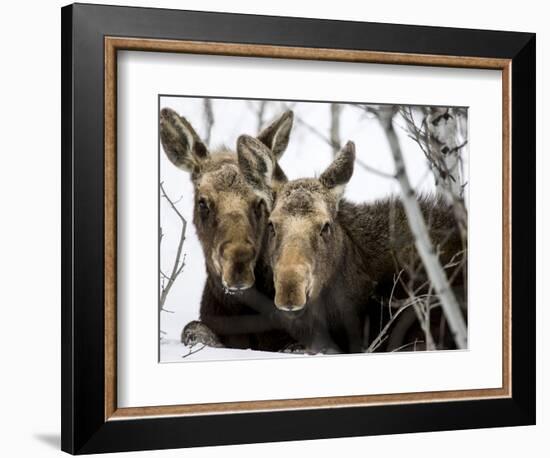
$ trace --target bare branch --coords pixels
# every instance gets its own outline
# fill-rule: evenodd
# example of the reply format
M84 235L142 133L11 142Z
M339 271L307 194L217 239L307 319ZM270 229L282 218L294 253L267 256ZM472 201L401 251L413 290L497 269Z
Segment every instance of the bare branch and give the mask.
M212 106L212 102L210 98L204 98L203 101L204 117L206 126L205 141L206 145L210 144L212 129L215 121L214 116L213 108Z
M184 355L182 355L182 358L185 358L190 356L196 353L197 353L202 350L207 346L203 344L203 345L195 350L193 350L193 347L190 348L188 353Z
M375 351L388 337L387 333L392 325L402 313L404 311L415 304L416 300L408 301L398 309L391 319L387 322L378 335L371 343L365 352L370 353Z
M257 118L257 123L256 132L260 132L264 126L265 122L265 118L266 110L269 101L265 100L261 100L259 101L247 101L247 104L252 111L253 111Z
M422 108L422 120L418 125L412 107L399 107L400 118L406 123L402 128L412 140L418 144L427 160L435 178L437 190L452 206L454 215L459 227L463 241L463 245L466 246L467 230L467 212L464 201L464 191L466 184L463 179L461 150L467 145L467 138L461 135L467 135L467 131L462 127L464 115L459 108L446 108L442 107Z
M166 193L162 182L159 184L162 196L169 204L181 221L182 225L176 256L170 275L165 274L161 269L159 273L162 279L161 290L159 301L159 311L167 311L164 306L166 298L176 279L182 271L185 264L185 255L182 256L182 250L185 239L187 224L186 220Z
M340 148L339 144L333 143L333 139L329 138L320 131L306 122L295 114L294 119L296 123L301 125L322 140L328 144L333 150ZM381 171L375 168L370 166L364 162L359 158L356 157L355 163L369 172L377 175L384 178L393 179L395 178L395 175L387 172Z
M435 343L431 331L430 308L430 304L432 288L430 285L430 289L426 299L425 300L415 304L414 309L416 315L422 329L424 333L426 341L426 350L430 351L436 349Z
M265 121L265 113L268 101L262 100L259 104L257 112L257 119L258 117L257 126L257 132L260 132L264 125Z
M413 346L413 351L416 351L416 345L420 343L425 343L422 341L416 340L413 342L411 342L400 346L390 351L393 352L398 352L408 347Z
M395 288L399 282L401 276L405 269L401 269L396 277L394 277L394 283L392 287L388 304L390 316L391 319L392 317L392 303L395 291Z
M459 305L450 286L445 272L441 266L436 252L430 239L429 233L414 191L411 186L408 178L400 145L393 126L394 107L386 107L378 111L378 118L386 134L395 163L397 179L402 191L402 201L412 234L414 238L416 247L429 278L440 300L456 344L458 348L463 349L467 347L467 330Z
M341 147L340 126L340 116L342 105L335 103L331 103L330 106L331 119L330 132L330 143L332 147L334 156L337 154Z

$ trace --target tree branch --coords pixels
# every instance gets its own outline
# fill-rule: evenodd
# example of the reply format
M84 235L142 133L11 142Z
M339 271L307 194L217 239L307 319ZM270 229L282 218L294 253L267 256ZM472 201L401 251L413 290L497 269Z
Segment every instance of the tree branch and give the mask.
M333 142L334 139L329 138L320 131L306 122L295 114L294 118L296 122L301 125L319 138L325 142L331 147L333 151L340 148L339 144ZM355 163L369 172L377 175L384 178L390 179L394 179L396 175L382 171L376 169L362 161L361 159L356 157Z
M340 122L341 104L331 103L330 106L331 119L330 132L330 143L332 147L334 157L338 153L341 147L340 126Z
M203 344L202 346L197 348L198 349L193 350L192 346L187 353L188 354L182 355L182 358L186 358L202 350L207 346Z
M185 255L182 256L182 250L185 238L187 224L186 220L166 193L162 181L160 184L160 188L162 196L169 204L181 221L182 225L176 256L170 275L165 274L161 269L159 273L162 280L161 292L159 300L159 311L165 311L164 306L166 298L176 279L182 271L185 264ZM164 284L164 279L167 282Z
M212 129L215 121L214 116L213 108L212 106L212 102L210 98L204 98L203 101L204 116L206 125L206 131L204 141L205 139L206 146L210 144Z
M450 286L445 272L441 266L436 252L430 238L416 195L409 182L401 149L393 125L394 107L383 107L378 112L378 118L386 134L395 164L397 178L403 195L402 200L412 234L414 238L416 247L432 285L440 299L443 310L458 348L463 349L467 347L467 329L458 303Z
M404 311L416 303L417 299L411 301L406 301L405 304L400 307L389 321L387 322L378 335L371 343L365 352L370 353L375 351L388 337L387 333L391 326Z

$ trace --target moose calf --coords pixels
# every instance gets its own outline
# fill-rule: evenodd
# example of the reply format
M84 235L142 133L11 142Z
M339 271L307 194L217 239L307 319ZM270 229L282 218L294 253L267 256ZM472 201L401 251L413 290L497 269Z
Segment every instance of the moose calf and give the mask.
M262 291L255 291L255 283L260 289L266 283L262 277L265 269L256 265L262 248L268 215L273 203L273 188L287 178L276 162L287 148L294 115L290 110L284 113L255 138L244 135L238 138L236 153L226 148L211 152L199 137L189 122L172 109L164 108L160 114L160 137L163 148L169 160L177 167L189 173L194 186L194 202L193 220L205 257L207 276L200 307L200 322L193 322L185 328L182 337L183 342L206 341L210 344L236 348L277 351L294 342L272 317L272 311L259 310L263 302L253 300L256 294L263 297Z
M365 318L372 312L367 305L378 287L388 282L399 270L395 260L406 259L416 252L403 207L397 198L386 199L372 204L353 204L342 199L345 186L352 176L355 156L355 145L349 141L318 179L308 178L291 181L280 186L268 224L268 236L264 256L267 264L272 268L275 292L274 304L291 318L288 322L288 331L312 352L360 352L365 350L364 333ZM440 251L442 261L446 261L462 249L462 242L451 212L447 205L436 199L421 199L421 205L425 218L429 219L431 239Z

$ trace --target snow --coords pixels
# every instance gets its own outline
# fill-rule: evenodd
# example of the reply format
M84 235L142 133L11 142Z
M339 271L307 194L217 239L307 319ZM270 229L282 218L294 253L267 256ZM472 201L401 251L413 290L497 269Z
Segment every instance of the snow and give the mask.
M269 352L246 349L214 348L201 345L196 345L191 348L182 344L178 339L166 339L162 338L160 343L161 355L161 362L166 363L178 363L192 361L206 361L250 359L272 359L310 357L311 356L295 353Z

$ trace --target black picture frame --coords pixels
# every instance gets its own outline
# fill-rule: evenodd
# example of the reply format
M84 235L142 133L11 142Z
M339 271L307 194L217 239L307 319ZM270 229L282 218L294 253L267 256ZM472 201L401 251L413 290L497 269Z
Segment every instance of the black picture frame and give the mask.
M535 424L535 258L535 96L535 34L524 33L279 17L78 4L62 7L62 409L62 450L75 454L342 437ZM512 336L512 394L511 398L385 405L246 413L105 420L104 227L104 36L111 36L288 46L403 53L511 59L512 153Z

